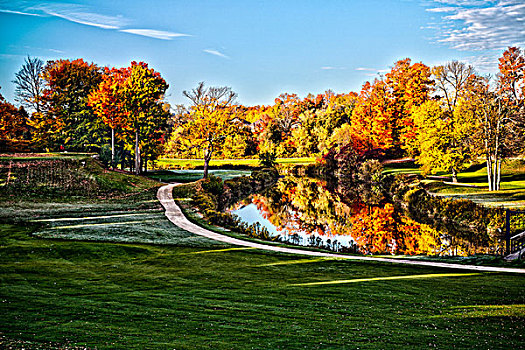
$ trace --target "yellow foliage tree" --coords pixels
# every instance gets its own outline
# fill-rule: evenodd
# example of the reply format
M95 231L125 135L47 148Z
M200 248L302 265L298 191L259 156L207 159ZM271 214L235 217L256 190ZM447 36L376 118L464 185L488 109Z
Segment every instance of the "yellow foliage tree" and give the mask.
M460 101L454 112L451 113L443 109L440 103L436 101L428 101L420 106L415 108L413 114L414 121L418 131L417 138L419 144L420 154L416 159L424 174L432 173L433 174L439 171L450 171L452 174L453 182L457 182L457 175L458 171L463 170L467 161L472 157L471 136L475 129L475 123L464 110Z

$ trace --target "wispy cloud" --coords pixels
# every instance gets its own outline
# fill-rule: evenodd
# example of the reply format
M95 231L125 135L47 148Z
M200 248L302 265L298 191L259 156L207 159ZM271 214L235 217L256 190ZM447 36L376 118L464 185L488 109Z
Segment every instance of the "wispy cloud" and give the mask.
M178 37L191 36L191 35L173 32L154 29L135 29L131 28L127 29L133 21L120 15L115 16L97 13L82 5L63 3L42 3L32 6L23 6L23 3L0 2L0 12L19 15L23 15L45 17L56 17L71 22L94 27L110 30L115 30L141 36L165 40L171 40Z
M47 49L50 51L55 53L64 54L65 52L61 50L55 49L49 48L51 49Z
M39 14L26 12L18 11L9 10L5 9L0 9L0 12L4 13L20 15L30 16L43 17L45 16Z
M328 66L324 66L320 68L322 69L320 70L346 70L346 67L338 67Z
M121 16L109 16L87 11L87 9L83 6L71 4L41 4L27 9L30 10L39 10L48 15L61 18L71 22L107 29L117 29L129 23L129 21Z
M119 31L123 32L142 36L165 40L170 40L177 37L187 37L192 35L178 33L149 29L122 29Z
M389 69L382 69L363 67L359 67L354 70L360 71L366 73L365 75L368 76L375 76L378 74L385 73L389 71Z
M230 57L222 53L217 50L213 49L204 49L203 52L220 57L227 59L231 58Z

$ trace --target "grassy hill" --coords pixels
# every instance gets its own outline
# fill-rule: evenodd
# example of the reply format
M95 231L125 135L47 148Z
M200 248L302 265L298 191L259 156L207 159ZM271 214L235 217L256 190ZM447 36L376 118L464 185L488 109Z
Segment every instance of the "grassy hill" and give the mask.
M13 196L17 197L25 195L31 196L60 197L69 196L82 197L117 196L130 195L160 186L158 182L142 176L136 176L121 172L107 170L96 160L88 156L77 155L73 156L56 156L28 155L24 157L0 157L0 196L5 197Z
M80 157L73 162L59 158L64 169L54 173L49 164L32 163L45 169L40 175L29 175L29 166L17 172L17 188L6 180L0 192L0 348L23 349L247 349L319 349L324 348L401 349L426 347L472 349L521 348L525 332L525 276L376 263L309 258L229 246L191 234L171 224L165 217L155 194L158 183L145 178L104 170L94 161ZM59 187L61 174L87 181L93 190L81 192L83 187L70 182L73 197ZM22 174L41 182L23 182Z

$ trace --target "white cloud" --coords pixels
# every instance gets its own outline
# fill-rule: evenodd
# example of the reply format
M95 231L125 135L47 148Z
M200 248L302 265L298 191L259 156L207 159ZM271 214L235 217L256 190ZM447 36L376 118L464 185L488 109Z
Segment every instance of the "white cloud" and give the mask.
M375 68L374 68L359 67L355 69L358 71L377 71L377 69Z
M203 52L205 52L209 54L224 58L229 59L230 57L222 53L217 50L213 49L204 49Z
M16 11L4 9L0 9L0 12L4 13L20 15L32 16L41 17L45 17L41 15L40 14L24 12L20 11Z
M87 11L85 7L83 6L71 4L58 4L54 3L52 4L42 4L26 9L29 10L39 10L48 15L61 18L71 22L107 29L117 29L130 22L121 16L113 16L103 15Z
M457 5L453 7L437 7L426 11L446 12L442 9L447 9L446 14L443 15L441 25L438 31L437 41L458 50L470 51L493 50L503 50L509 46L525 44L525 27L523 23L525 19L525 3L521 0L482 1L434 0L434 3Z
M187 37L192 35L178 33L149 29L122 29L121 32L122 32L143 36L165 40L170 40L176 37Z
M121 15L113 16L96 13L90 10L86 6L64 3L41 3L34 6L21 6L21 4L0 1L0 7L6 7L0 9L0 12L22 15L45 17L55 17L63 19L70 22L111 30L117 30L136 35L165 40L171 40L177 37L191 36L191 35L153 29L122 29L130 25L131 21Z
M346 70L346 67L338 67L328 66L324 66L320 68L322 69L320 70Z
M437 8L434 8L426 9L427 12L433 12L437 13L450 12L454 11L458 8L454 7L441 7Z

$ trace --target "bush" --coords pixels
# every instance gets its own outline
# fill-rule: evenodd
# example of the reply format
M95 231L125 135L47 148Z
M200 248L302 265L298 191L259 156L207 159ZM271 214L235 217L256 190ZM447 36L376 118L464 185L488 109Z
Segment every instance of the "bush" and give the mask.
M270 168L275 166L277 157L275 153L270 151L266 151L259 153L259 162L262 167L266 167Z
M220 196L223 193L224 187L222 180L219 176L210 175L205 179L203 180L202 184L202 188L207 192L212 194L216 196Z

